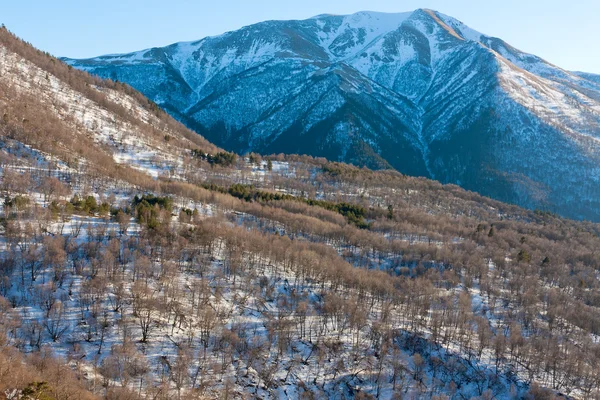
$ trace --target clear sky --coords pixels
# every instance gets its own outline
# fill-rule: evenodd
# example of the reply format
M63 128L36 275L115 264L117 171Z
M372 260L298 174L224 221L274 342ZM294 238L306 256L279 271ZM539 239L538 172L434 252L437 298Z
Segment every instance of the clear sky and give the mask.
M489 35L499 37L521 50L535 54L565 69L586 71L600 74L600 0L394 0L198 0L194 1L174 0L15 0L4 2L0 8L0 21L20 37L37 47L58 56L83 58L112 53L121 53L170 44L179 41L190 41L236 29L249 24L272 19L302 19L325 13L347 14L359 11L403 12L421 8L431 8L458 19L472 28Z

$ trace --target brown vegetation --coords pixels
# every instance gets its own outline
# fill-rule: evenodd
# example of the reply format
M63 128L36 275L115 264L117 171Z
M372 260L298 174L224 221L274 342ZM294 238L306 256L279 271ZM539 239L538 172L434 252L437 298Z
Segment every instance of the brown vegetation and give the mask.
M551 398L556 391L592 399L600 396L600 347L595 339L600 332L599 230L596 224L566 220L547 212L524 210L448 185L386 171L375 172L304 156L270 156L264 169L259 156L251 155L248 163L225 154L189 132L126 86L89 77L24 44L4 29L0 31L0 44L39 66L153 138L163 140L168 131L173 152L186 154L184 179L154 178L114 161L110 149L97 144L83 129L58 117L51 108L0 80L3 147L0 157L2 195L6 198L1 222L7 246L0 256L1 332L0 389L24 389L44 380L48 385L31 389L48 391L55 398L87 398L77 381L81 374L54 375L67 369L44 352L45 347L64 341L67 333L76 330L82 339L74 340L71 365L77 366L77 345L93 346L97 354L109 353L92 367L103 379L88 378L86 388L109 398L199 398L219 392L234 396L232 376L252 376L255 393L294 381L307 397L322 397L329 383L361 382L374 388L375 396L388 383L400 397L414 381L424 397L460 391L459 378L475 386L480 398L491 398L504 389L499 377L514 385L531 385L530 398ZM163 126L152 127L130 116L124 108L106 98L98 86L130 95L157 115ZM155 340L157 332L166 332L178 351L152 367L143 349ZM87 195L124 185L132 191L154 193L126 204ZM46 153L57 163L37 164L7 150L19 142ZM17 310L32 304L44 312L40 322L24 319ZM250 308L260 315L261 323L252 325L234 321ZM64 318L67 305L78 308L82 320L75 328ZM187 208L190 201L211 207L213 219ZM299 382L293 371L307 370L312 382ZM109 347L105 341L111 333L119 336L119 343ZM246 333L265 329L264 342ZM348 208L360 211L361 220L348 217ZM75 168L76 172L58 169L59 160ZM461 357L441 353L439 349L457 349ZM223 307L225 290L237 294ZM288 163L285 173L272 167L277 162ZM139 231L130 229L133 217L139 225ZM249 172L260 167L263 179ZM399 361L400 354L410 353L410 360ZM82 284L78 290L70 286L76 280ZM473 366L486 361L490 369ZM191 156L202 152L221 156ZM32 195L44 196L40 205ZM346 349L342 337L350 338Z

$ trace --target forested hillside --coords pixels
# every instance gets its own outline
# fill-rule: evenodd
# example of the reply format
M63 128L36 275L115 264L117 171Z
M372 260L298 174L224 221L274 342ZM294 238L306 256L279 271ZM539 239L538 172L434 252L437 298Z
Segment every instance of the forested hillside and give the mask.
M388 171L377 172L306 156L237 156L214 146L182 126L126 84L96 79L36 50L3 28L0 32L0 191L2 195L0 247L0 397L21 398L197 399L210 398L323 398L552 399L560 396L585 399L600 398L600 362L599 226L570 220L545 212L523 210L453 186Z

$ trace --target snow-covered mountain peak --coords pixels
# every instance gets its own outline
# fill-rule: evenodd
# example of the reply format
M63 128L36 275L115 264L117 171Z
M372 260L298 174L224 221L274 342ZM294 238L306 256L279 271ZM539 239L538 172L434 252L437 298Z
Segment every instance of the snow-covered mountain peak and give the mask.
M477 32L456 19L433 10L421 9L406 13L384 13L364 11L348 15L321 15L305 20L263 22L218 36L125 55L107 56L86 60L65 60L77 68L131 84L197 132L227 149L239 151L303 153L375 167L391 166L407 174L432 177L527 207L551 208L572 216L600 219L600 206L595 199L600 197L600 144L594 139L600 136L600 79L591 75L570 73L538 57L519 50L500 39ZM583 199L573 207L573 196Z
M449 38L462 40L479 42L483 34L471 29L458 20L429 9L419 9L413 12L397 13L387 13L364 11L342 16L326 15L314 17L319 29L318 36L320 40L320 45L327 51L331 58L337 61L346 60L359 54L365 49L395 32L416 29L435 47L439 41L447 42Z
M469 41L479 42L484 35L481 33L469 27L462 22L454 18L438 12L431 10L424 10L427 14L452 35L458 38Z
M382 33L391 31L395 29L403 22L411 16L412 12L396 13L388 13L368 11L362 11L349 15L343 16L344 24L354 28L363 28Z

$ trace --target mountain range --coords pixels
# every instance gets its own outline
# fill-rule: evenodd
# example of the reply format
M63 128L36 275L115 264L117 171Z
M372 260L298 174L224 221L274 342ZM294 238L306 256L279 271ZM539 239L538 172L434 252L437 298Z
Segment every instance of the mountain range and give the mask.
M527 207L549 210L573 218L600 221L600 78L592 74L566 71L538 57L520 51L500 39L481 34L453 18L432 10L420 9L413 12L393 14L362 12L347 16L323 15L305 20L263 22L215 37L120 55L108 55L84 60L64 59L69 65L103 77L125 82L146 95L181 122L221 147L241 153L301 153L378 169L391 167L407 175L426 177L458 185L490 197Z
M302 399L426 398L513 399L599 399L600 327L600 224L571 220L550 213L530 211L432 180L405 176L393 170L373 171L309 156L285 155L235 157L179 123L149 99L124 83L101 79L67 65L0 26L0 241L0 390L7 398L154 400L221 398ZM361 101L371 96L383 105L388 93L372 82L373 93L341 86ZM374 152L355 161L387 166ZM407 147L411 136L408 107L404 112ZM422 139L420 157L437 149ZM422 168L437 174L440 167L430 159ZM352 115L367 110L357 102ZM581 75L564 72L574 81ZM581 83L595 78L582 74ZM443 108L458 102L458 95Z

